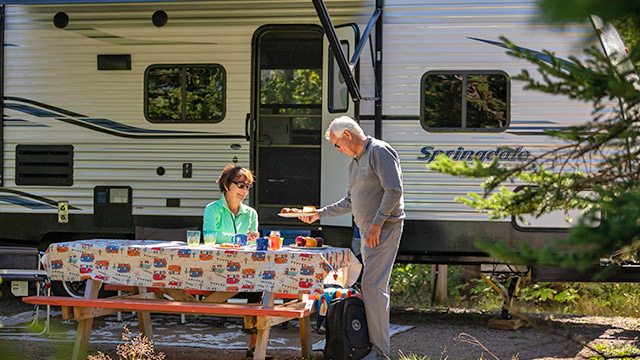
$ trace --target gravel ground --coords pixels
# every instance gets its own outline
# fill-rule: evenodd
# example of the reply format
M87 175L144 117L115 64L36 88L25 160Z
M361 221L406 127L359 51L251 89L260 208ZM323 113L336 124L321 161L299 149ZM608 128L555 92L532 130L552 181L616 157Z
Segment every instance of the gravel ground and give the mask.
M535 315L530 318L530 326L511 331L488 329L487 322L497 313L485 313L473 310L452 308L444 310L417 311L410 309L393 309L391 323L414 326L410 329L391 337L392 359L399 359L400 353L428 356L432 359L520 359L572 359L587 358L593 354L587 347L599 344L640 347L640 323L639 319L548 315ZM247 337L239 331L240 323L232 318L225 329L216 328L217 318L207 317L188 319L187 324L181 324L177 315L153 315L156 351L165 353L167 359L219 359L223 360L244 359ZM31 311L31 307L8 295L6 291L0 302L0 322L8 327L0 330L0 359L69 359L77 326L74 321L62 321L59 314L52 318L52 329L49 335L12 335L13 322L30 320L31 312L24 313L19 321L15 315L25 311ZM121 342L122 326L127 323L133 332L137 331L136 317L130 315L122 322L116 321L115 315L95 320L90 345L90 355L100 351L110 355L116 360L115 347ZM300 359L297 322L291 322L288 330L273 328L270 338L269 353L280 359ZM324 338L314 332L313 343ZM321 352L314 352L314 359L321 359Z

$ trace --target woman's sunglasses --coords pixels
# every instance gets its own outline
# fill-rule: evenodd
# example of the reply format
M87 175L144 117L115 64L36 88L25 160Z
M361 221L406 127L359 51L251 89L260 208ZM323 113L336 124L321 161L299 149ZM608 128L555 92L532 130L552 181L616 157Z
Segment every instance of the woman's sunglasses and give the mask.
M254 183L245 183L241 181L232 181L238 188L244 190L248 190L252 188L253 184Z

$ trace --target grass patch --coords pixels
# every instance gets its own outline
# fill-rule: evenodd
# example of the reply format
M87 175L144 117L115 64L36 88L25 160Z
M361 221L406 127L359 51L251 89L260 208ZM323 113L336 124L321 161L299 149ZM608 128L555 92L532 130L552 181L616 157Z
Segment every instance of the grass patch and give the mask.
M632 283L540 283L522 285L516 295L516 305L522 312L539 313L560 313L570 315L640 317L640 284ZM431 265L417 264L395 264L391 276L391 306L398 308L429 309L434 307L431 285ZM504 299L491 286L481 279L468 277L468 270L461 266L448 265L447 300L443 307L457 307L487 311L500 311ZM497 279L491 280L499 284ZM508 283L503 286L508 287Z
M590 357L589 360L603 360L609 358L614 358L622 360L627 360L638 359L640 356L640 349L634 346L628 345L609 345L597 344L592 347L600 352L605 356L598 356Z

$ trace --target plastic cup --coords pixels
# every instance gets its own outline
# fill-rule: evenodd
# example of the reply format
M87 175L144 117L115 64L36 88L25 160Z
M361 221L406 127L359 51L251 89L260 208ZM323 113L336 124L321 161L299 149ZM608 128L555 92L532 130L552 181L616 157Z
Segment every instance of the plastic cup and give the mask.
M269 241L269 250L279 250L281 246L281 239L280 237L270 236Z
M217 231L204 231L204 244L207 246L211 246L215 245L216 241Z
M256 249L260 251L264 251L268 250L268 239L264 237L258 237L256 241Z
M270 232L269 239L269 249L272 250L279 250L280 248L281 243L280 236L280 232L275 230Z
M187 232L187 242L189 247L194 247L199 245L200 241L200 231L194 231L190 230L188 231Z
M247 244L247 235L245 234L236 234L234 237L234 244L242 246L246 246Z

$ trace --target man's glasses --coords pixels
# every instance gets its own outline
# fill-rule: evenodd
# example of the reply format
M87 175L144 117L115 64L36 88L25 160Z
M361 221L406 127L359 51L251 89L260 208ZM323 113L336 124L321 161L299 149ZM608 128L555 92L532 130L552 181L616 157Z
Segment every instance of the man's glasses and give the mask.
M238 188L244 190L248 190L252 188L253 184L254 183L245 183L241 181L232 181Z

